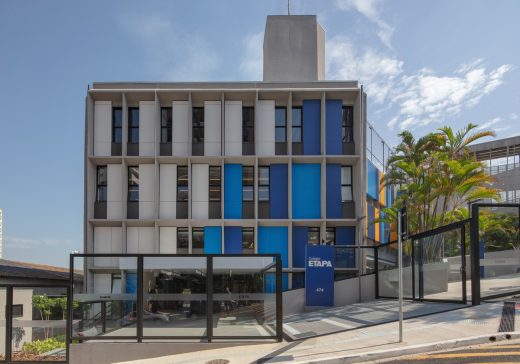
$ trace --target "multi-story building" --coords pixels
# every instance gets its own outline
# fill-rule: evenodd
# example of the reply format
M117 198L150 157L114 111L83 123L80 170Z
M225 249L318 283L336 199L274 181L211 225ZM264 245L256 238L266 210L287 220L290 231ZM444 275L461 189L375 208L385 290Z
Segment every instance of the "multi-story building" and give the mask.
M366 95L356 81L324 81L324 32L314 16L269 16L267 22L264 43L264 80L251 82L95 82L89 90L86 99L85 178L85 253L248 253L281 253L284 270L293 274L284 278L284 289L302 287L306 244L330 242L336 245L366 245ZM113 285L113 274L97 274L95 284L107 288Z
M495 179L493 186L501 191L500 193L502 202L513 203L520 203L520 135L516 137L494 140L469 146L469 151L475 156L478 161L484 162L489 172Z

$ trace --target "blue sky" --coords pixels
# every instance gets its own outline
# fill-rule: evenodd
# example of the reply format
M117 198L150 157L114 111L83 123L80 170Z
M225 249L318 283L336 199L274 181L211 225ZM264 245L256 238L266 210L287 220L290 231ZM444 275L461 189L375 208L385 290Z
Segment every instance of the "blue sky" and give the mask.
M0 1L0 207L4 212L4 258L67 266L68 252L82 249L83 233L83 157L84 101L88 84L94 81L145 81L258 80L262 78L262 45L265 17L270 14L286 14L286 0L156 1L38 1ZM490 1L342 0L291 0L293 14L315 14L326 31L327 79L359 79L368 94L370 121L391 145L397 142L397 134L405 128L422 135L445 124L459 129L469 121L497 132L498 138L520 134L520 28L518 24L520 2L513 0Z

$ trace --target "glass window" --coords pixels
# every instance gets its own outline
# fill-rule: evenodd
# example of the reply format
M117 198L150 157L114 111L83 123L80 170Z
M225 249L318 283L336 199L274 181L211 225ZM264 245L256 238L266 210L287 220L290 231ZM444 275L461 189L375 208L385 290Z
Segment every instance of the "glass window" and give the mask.
M319 227L309 227L308 230L308 244L313 245L319 245L320 243L320 231Z
M101 202L106 202L107 200L107 166L98 166L97 169L97 186L96 201Z
M353 142L353 107L351 106L343 106L342 109L342 137L343 143L349 143Z
M352 167L350 166L342 166L341 169L341 188L342 202L346 202L353 201L353 197L352 176Z
M259 176L258 185L259 183L258 192L258 197L259 201L269 201L270 189L270 167L268 166L263 166L259 167Z
M302 141L302 130L303 126L302 113L302 108L300 107L296 107L292 109L292 142L297 143L301 143Z
M179 252L179 249L187 250L189 246L188 229L186 228L177 228L177 249Z
M192 248L195 249L204 249L204 229L202 228L193 228L192 231Z
M275 110L275 141L278 142L286 142L286 111L287 113L286 107L276 107Z
M254 108L252 107L244 107L242 108L243 134L243 142L246 143L254 143Z
M120 144L122 141L122 108L120 107L114 107L112 110L112 142Z
M221 201L221 167L219 166L210 166L209 169L209 200L212 201Z
M139 167L135 166L132 166L128 167L128 201L131 202L138 202L139 200Z
M254 201L254 167L252 166L243 166L242 171L242 195L243 201Z
M161 110L161 143L168 143L172 141L172 108L170 107L162 107Z
M131 107L133 108L128 108L129 113L128 117L129 117L128 123L129 121L128 136L128 143L139 143L139 108Z
M327 244L334 245L335 243L335 228L333 227L327 227L326 230L326 237L325 239Z
M203 143L204 141L204 108L202 107L193 107L192 113L193 137L193 143Z
M184 202L188 201L188 167L186 166L178 166L177 169L177 201L180 202Z
M254 251L254 228L243 228L242 231L242 245L243 253L253 253Z

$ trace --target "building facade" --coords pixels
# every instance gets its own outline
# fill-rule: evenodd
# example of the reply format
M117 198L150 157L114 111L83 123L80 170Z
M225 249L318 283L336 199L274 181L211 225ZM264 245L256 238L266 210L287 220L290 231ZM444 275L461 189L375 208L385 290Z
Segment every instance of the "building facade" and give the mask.
M152 83L113 82L93 83L86 96L85 178L85 253L146 253L161 254L280 253L284 268L284 290L303 286L305 245L325 243L349 246L366 245L366 131L366 95L356 81L324 81L324 33L314 16L268 16L264 46L264 82L174 82ZM99 273L92 283L103 291L113 286L114 275ZM338 276L354 267L337 267ZM293 68L287 66L291 59L298 58ZM296 34L302 42L291 42ZM310 55L308 63L301 55Z

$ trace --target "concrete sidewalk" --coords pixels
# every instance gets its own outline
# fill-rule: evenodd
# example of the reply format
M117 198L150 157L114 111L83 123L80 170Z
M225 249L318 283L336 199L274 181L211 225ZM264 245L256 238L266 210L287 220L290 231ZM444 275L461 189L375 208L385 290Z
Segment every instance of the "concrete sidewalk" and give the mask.
M203 363L217 359L226 359L233 363L310 363L344 363L369 361L387 357L398 356L488 342L490 336L495 336L499 339L504 337L505 333L497 334L503 307L503 302L485 304L408 320L404 321L404 343L398 343L398 323L394 322L371 327L292 342L249 345L239 347L209 350L137 361L124 362L125 364L136 363L150 364L183 363ZM515 338L520 336L520 332L511 334ZM516 315L516 327L519 328L518 315Z

